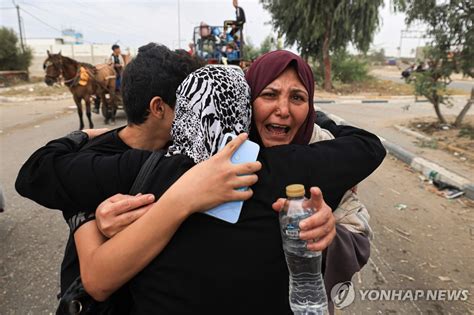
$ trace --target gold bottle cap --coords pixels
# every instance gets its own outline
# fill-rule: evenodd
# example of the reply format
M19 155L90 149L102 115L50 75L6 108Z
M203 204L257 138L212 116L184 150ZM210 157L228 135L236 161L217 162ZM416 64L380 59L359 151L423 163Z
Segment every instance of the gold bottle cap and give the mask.
M303 185L299 184L294 184L286 186L286 193L287 197L303 197L305 193L305 189Z

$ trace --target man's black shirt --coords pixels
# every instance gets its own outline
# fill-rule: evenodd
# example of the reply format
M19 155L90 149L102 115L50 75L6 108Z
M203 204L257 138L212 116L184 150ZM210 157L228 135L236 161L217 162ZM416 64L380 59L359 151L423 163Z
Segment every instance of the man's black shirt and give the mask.
M94 162L104 159L105 165L107 158L119 155L131 148L121 140L118 134L123 127L110 131L89 141L85 145L73 138L65 137L52 141L34 153L23 166L20 171L15 185L17 190L21 195L26 196L46 207L57 209L61 209L64 218L67 222L79 212L94 212L96 208L105 198L95 198L86 192L89 189L95 190L97 196L111 196L117 193L128 193L127 187L120 187L120 182L112 175L117 173L117 169L111 171L104 167L98 171L93 169ZM71 231L65 249L64 257L61 266L61 295L80 274L78 257L73 235L75 231ZM97 182L81 171L86 168L91 170L93 174L100 174L107 173L102 182ZM78 189L76 191L68 189L70 180L79 186L88 187L88 189ZM141 151L145 161L150 152ZM56 167L63 169L64 173L55 172ZM83 199L88 199L87 203L80 202ZM80 150L81 154L77 155Z
M62 263L61 264L61 295L65 291L74 280L80 275L79 262L77 251L74 239L74 231L71 231L68 238ZM96 138L92 140L79 150L84 151L96 152L106 155L120 154L132 148L123 142L118 135L118 132L123 128L118 128Z

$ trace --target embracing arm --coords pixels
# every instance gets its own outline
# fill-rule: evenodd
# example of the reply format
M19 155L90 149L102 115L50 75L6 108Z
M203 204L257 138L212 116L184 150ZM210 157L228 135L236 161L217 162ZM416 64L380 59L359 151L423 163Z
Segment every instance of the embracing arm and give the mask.
M128 281L139 272L155 257L161 252L184 220L192 213L206 210L225 202L235 200L246 200L252 196L252 190L238 192L235 188L253 185L258 180L256 175L239 176L239 174L252 174L259 170L262 165L258 162L234 165L230 162L230 158L235 151L246 139L246 135L241 135L229 143L223 150L208 160L194 166L178 179L160 198L155 204L133 223L107 241L99 231L95 222L89 222L80 227L75 234L75 239L79 256L82 280L85 288L96 300L103 300ZM152 196L147 195L138 197L124 196L114 196L100 205L106 207L120 209L126 214L128 210L135 209L138 205L147 203L146 199ZM173 170L179 173L183 170Z
M55 160L59 157L78 152L83 145L87 142L88 138L85 133L76 133L74 137L71 135L50 141L44 146L33 153L23 165L20 170L15 183L15 187L18 193L24 197L31 199L44 206L50 208L64 208L73 204L62 184L60 179L55 171Z
M336 139L318 142L308 145L288 145L269 148L264 149L265 160L270 164L270 168L278 171L274 176L278 176L288 182L300 182L309 187L318 186L324 192L326 202L332 209L336 209L345 192L370 175L381 163L386 155L386 151L377 136L358 128L347 126L336 126Z
M180 225L191 212L191 205L179 198L165 194L143 216L124 230L108 241L98 229L95 221L90 221L79 228L74 235L80 263L81 278L86 291L96 300L103 301L140 271L157 255L162 251ZM131 206L137 205L125 199L116 202L116 206L123 207L123 203L127 203ZM154 199L153 195L145 195L135 201L144 202L150 199ZM112 202L120 196L115 196L106 202Z
M148 157L150 153L146 151L136 150L129 150L122 154L106 154L90 151L92 150L78 151L87 140L86 136L82 142L75 141L67 136L50 142L38 150L24 163L18 175L15 186L19 194L32 200L46 207L63 210L65 217L69 217L79 211L92 212L101 201L118 192L127 193L139 171L141 166Z

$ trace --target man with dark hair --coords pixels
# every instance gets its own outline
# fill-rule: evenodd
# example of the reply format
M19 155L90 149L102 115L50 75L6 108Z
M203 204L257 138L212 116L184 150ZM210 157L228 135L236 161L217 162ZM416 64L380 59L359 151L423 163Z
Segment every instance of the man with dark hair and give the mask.
M144 160L149 155L149 151L161 150L169 143L171 125L174 118L174 108L176 100L176 89L186 76L203 65L199 61L188 55L184 56L169 50L166 46L150 43L140 48L138 54L126 67L123 74L123 85L122 89L124 106L128 121L127 126L112 130L89 141L89 135L93 136L95 131L84 132L76 131L65 137L52 141L32 155L21 169L16 182L16 189L22 195L34 200L45 207L56 208L61 204L61 211L70 228L70 234L61 268L61 295L80 274L79 263L74 240L74 232L83 224L95 218L95 213L84 213L86 207L76 201L87 197L82 196L80 191L72 192L61 186L61 176L52 170L54 166L68 171L68 176L72 176L84 185L100 187L105 183L96 183L89 177L74 173L83 167L90 168L94 159L105 159L109 156L121 153L133 148L143 150ZM55 195L45 194L41 191L45 185L40 178L57 176L57 187L53 187ZM101 221L119 220L132 222L142 214L133 211L126 216L118 217L97 218L99 230ZM115 169L111 169L93 170L98 173L107 174L108 181L120 183L120 170ZM120 193L127 194L128 190L124 189L120 191L109 191L109 195ZM74 153L80 151L88 154L81 154L80 159L74 159ZM98 206L103 200L95 200Z

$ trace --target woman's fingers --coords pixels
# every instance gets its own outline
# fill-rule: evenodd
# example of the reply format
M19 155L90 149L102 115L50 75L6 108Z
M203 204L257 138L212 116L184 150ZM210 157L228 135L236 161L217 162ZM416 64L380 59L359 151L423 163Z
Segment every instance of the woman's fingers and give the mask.
M299 235L301 240L311 240L323 238L333 230L333 224L331 220L329 220L329 221L322 225L307 231L301 231Z
M308 250L315 251L322 251L326 249L331 243L335 237L336 233L335 229L325 236L321 238L315 242L311 243L308 243L307 246Z
M231 201L244 201L249 199L253 196L253 192L251 188L248 188L248 189L244 191L240 190L235 190L231 193L230 198Z
M277 201L272 204L272 207L274 211L280 212L283 208L284 207L286 202L287 202L287 199L283 198L279 198Z
M232 155L240 146L242 144L248 139L248 134L246 133L242 133L230 141L218 154L221 153L223 157L230 158Z
M239 164L234 164L235 174L242 175L250 174L258 172L262 167L262 164L258 161L254 162L251 162Z
M325 224L330 221L333 216L329 206L326 205L326 206L322 208L317 212L313 214L309 217L305 219L300 222L300 228L303 230L310 230L316 228Z
M310 204L308 205L317 211L320 211L323 206L324 208L325 204L323 196L323 195L319 187L311 187L310 190L311 196L309 200L307 202Z
M244 187L248 187L254 185L258 180L258 176L254 174L250 175L237 176L231 183L231 187L234 189L236 189Z

